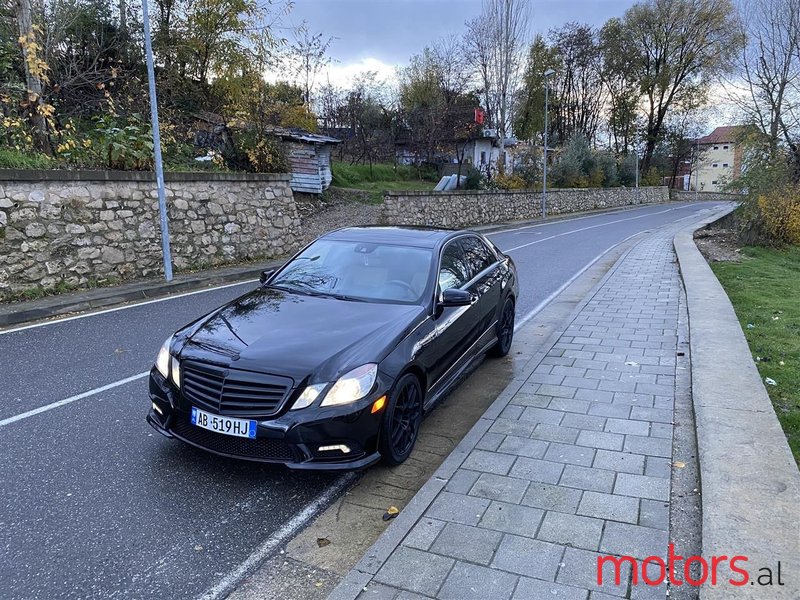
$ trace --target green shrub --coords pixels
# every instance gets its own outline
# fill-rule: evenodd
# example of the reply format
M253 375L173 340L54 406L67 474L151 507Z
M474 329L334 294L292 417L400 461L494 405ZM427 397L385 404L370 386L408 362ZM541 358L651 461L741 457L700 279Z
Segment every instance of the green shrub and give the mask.
M28 152L7 148L0 147L0 168L11 169L52 169L55 162L46 155L33 152Z
M554 187L565 188L592 187L610 187L619 185L619 178L615 159L610 153L592 148L587 138L582 135L575 135L566 143L551 169L552 175L549 179Z
M284 173L290 170L288 158L284 145L278 138L271 136L265 136L243 149L248 159L250 170L260 173Z
M786 245L800 245L800 186L787 184L758 197L757 204L758 213L754 218L763 233L763 242L769 245L781 246Z
M528 188L540 187L542 183L542 153L538 147L534 146L529 146L517 152L514 169L514 174L522 178Z
M485 180L482 171L472 166L468 170L466 176L466 181L464 185L464 189L469 190L477 190L483 188L485 185Z

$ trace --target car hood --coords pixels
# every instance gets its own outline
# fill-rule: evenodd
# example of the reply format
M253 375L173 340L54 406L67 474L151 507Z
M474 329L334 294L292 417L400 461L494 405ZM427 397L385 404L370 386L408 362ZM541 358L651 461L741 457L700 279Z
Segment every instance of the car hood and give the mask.
M298 294L272 288L261 288L239 298L178 333L178 339L185 340L180 355L182 359L191 358L225 363L235 368L290 376L298 385L309 377L315 381L332 381L339 377L344 371L369 362L378 362L426 315L423 306L348 301L329 297Z

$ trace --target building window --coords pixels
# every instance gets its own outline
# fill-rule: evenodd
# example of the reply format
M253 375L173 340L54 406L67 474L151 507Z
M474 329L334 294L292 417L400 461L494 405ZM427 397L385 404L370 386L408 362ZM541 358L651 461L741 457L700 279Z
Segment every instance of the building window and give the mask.
M718 167L718 163L713 163L712 166L713 168L717 168Z
M727 163L723 163L723 167L726 168L730 165Z
M717 179L716 181L715 179L713 182L712 180L712 185L717 185L718 183Z
M724 145L723 148L724 150L728 150L729 148L729 146L728 145Z
M719 150L719 146L714 146L714 150Z
M480 159L481 161L481 165L486 165L486 153L485 151L481 151Z

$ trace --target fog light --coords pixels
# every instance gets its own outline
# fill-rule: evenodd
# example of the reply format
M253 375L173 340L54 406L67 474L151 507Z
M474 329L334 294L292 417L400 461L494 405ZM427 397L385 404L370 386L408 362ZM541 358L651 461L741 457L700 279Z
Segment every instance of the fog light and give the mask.
M372 415L373 414L381 410L385 406L386 400L386 396L384 395L378 399L374 402L371 411Z
M164 414L162 410L154 401L152 404L152 406L153 410L157 412L159 414L163 416Z
M341 444L339 445L321 446L318 450L319 452L334 451L338 450L345 454L350 453L350 448L345 445Z

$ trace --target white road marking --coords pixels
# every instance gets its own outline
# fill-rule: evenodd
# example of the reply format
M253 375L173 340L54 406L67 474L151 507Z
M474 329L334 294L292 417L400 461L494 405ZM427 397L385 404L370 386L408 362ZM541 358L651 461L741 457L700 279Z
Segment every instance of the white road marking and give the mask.
M68 317L55 319L5 330L0 331L0 335L62 323L66 322L134 308L145 305L163 302L189 296L257 282L258 280L254 279L238 282L170 295L150 300L122 305L117 307L88 312Z
M613 211L597 213L579 217L560 219L553 221L547 221L510 229L506 229L490 232L483 234L486 236L498 235L515 232L552 225L564 222L571 222L621 213L635 212L649 208L660 206L660 204L652 204L650 205L643 205L636 208L625 209ZM674 210L699 205L699 201L686 205L674 207L667 210ZM659 211L661 212L648 213L648 215L660 214L667 211Z
M0 427L8 425L28 418L54 409L77 401L109 390L143 378L149 375L149 370L132 376L85 392L17 415L0 420Z
M503 251L507 253L557 238L588 230L628 221L635 220L669 212L683 208L688 208L695 205L689 205L687 206L670 208L666 210L653 213L649 213L633 217L625 218L576 229L556 234L517 246L511 248Z
M256 568L274 552L280 545L284 544L299 530L303 527L338 496L342 491L356 479L357 474L350 472L339 477L332 485L321 492L317 498L306 506L252 552L242 563L220 580L217 584L210 588L201 596L199 600L215 600L226 597L247 574Z
M596 263L604 256L615 248L643 232L637 232L606 249L595 257L578 271L556 290L527 313L515 324L514 332L523 326L550 303L578 278Z

